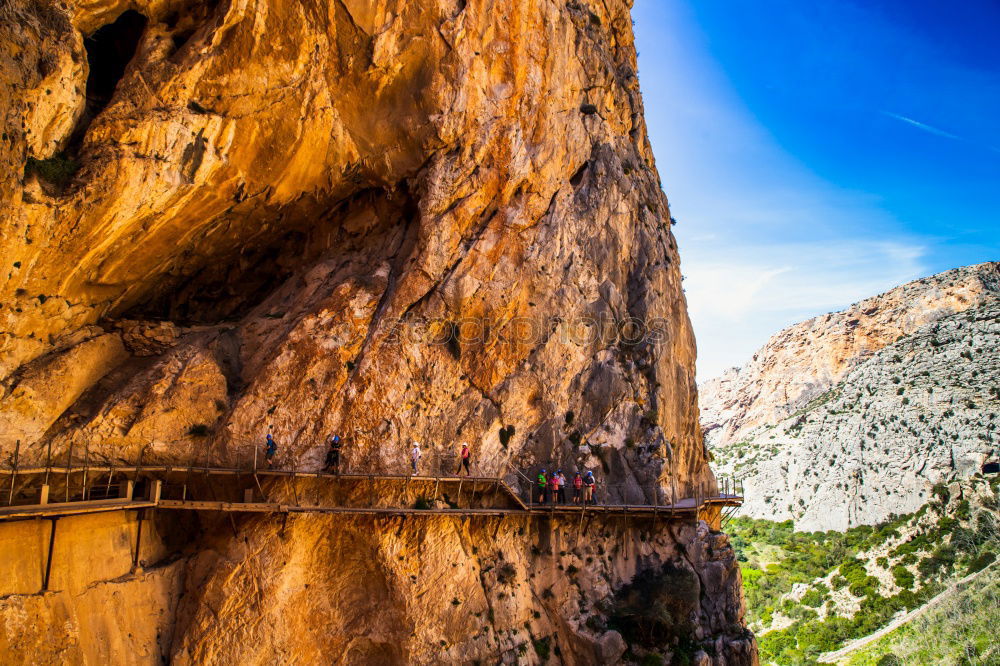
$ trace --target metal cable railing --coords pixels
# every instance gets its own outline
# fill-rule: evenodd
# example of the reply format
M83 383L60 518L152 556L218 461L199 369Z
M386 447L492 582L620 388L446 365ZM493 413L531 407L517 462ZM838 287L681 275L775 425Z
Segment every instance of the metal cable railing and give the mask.
M0 470L9 476L5 496L0 494L8 506L38 502L34 492L29 492L28 484L18 485L19 476L26 481L27 475L44 474L44 485L47 489L54 480L59 480L62 501L100 499L120 496L122 484L130 479L138 484L144 467L193 474L225 471L240 474L262 474L279 473L293 478L297 475L317 476L322 465L311 464L308 469L297 469L298 461L277 458L273 466L268 466L261 446L244 442L227 445L223 451L206 451L185 464L162 463L152 446L140 448L133 463L120 460L113 462L94 460L87 445L81 454L78 447L70 445L61 461L54 461L49 443L44 467L24 468L21 464L21 446L18 440L11 462L11 470ZM730 477L719 477L713 487L700 483L683 489L671 488L670 492L658 483L641 485L634 481L606 483L598 477L592 504L598 506L672 507L701 506L710 500L741 499L743 494L742 480ZM480 480L492 479L506 486L525 506L539 506L536 479L505 460L499 467L513 471L511 482L504 481L504 475L468 477ZM452 478L458 473L459 457L442 450L428 449L417 471L436 469L437 473L419 475L431 478ZM342 476L360 476L384 479L412 477L407 463L405 473L373 473L371 469L353 469L342 450L338 472ZM564 505L573 505L572 477L567 477ZM557 505L546 489L544 504ZM456 468L456 474L440 473L451 468Z

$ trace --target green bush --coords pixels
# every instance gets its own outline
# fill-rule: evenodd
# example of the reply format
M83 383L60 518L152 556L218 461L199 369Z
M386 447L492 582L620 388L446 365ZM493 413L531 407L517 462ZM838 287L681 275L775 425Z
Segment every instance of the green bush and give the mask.
M801 597L801 604L813 608L819 607L825 600L825 595L817 589L811 588Z
M61 188L68 184L79 168L79 164L73 159L62 153L60 153L52 157L40 160L33 157L28 158L25 168L25 176L36 174L42 179Z
M517 572L515 566L508 562L506 562L498 567L496 577L499 584L508 585L515 581Z
M897 565L892 568L892 572L896 585L905 589L912 589L915 583L915 579L912 573L905 566Z
M543 637L538 639L533 639L532 643L535 651L541 661L544 662L548 660L551 649L549 637Z
M980 571L993 563L996 559L995 553L988 551L983 551L969 563L968 568L969 573L974 573Z
M501 445L505 448L507 448L509 444L515 433L515 428L513 425L509 425L504 428L500 428L499 433L499 438Z
M697 610L699 603L699 583L696 575L690 570L668 562L658 569L645 569L636 574L631 583L620 589L615 596L614 606L609 618L609 627L619 631L628 644L651 648L669 645L674 641L686 641L694 635L690 618Z

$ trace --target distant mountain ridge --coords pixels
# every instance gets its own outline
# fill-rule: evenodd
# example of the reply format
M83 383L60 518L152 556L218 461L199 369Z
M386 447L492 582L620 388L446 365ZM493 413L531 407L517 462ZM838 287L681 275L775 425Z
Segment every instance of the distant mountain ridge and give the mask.
M793 519L800 530L844 529L916 510L927 500L932 484L972 475L983 461L997 453L1000 395L1000 264L993 262L956 269L909 283L838 312L814 318L778 332L747 364L699 386L703 428L719 472L743 475L748 494L744 515L778 520Z

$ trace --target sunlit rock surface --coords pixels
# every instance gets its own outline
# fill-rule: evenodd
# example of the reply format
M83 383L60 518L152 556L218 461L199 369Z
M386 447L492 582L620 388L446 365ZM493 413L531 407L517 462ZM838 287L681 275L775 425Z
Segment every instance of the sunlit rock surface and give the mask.
M636 503L714 487L698 425L692 339L668 208L645 133L628 2L223 0L219 2L78 0L70 3L12 0L0 6L1 140L0 451L33 465L84 453L91 460L228 464L247 461L269 427L280 444L279 465L315 470L331 432L345 436L344 463L348 469L400 473L412 440L424 444L426 471L452 471L459 441L471 443L476 473L521 481L514 470L595 468L609 498ZM260 660L407 662L540 659L527 636L552 635L565 663L589 663L600 640L605 661L622 658L616 638L572 618L572 591L539 603L529 577L545 561L511 525L297 518L279 538L274 518L255 518L235 526L203 516L190 539L170 551L169 571L150 580L171 630L126 658L221 663ZM753 640L744 637L733 551L719 545L712 556L725 573L702 579L699 609L687 621L720 664L753 661ZM611 597L638 567L674 560L703 576L716 564L687 561L681 554L717 537L683 530L671 538L662 527L630 560L587 575L588 607ZM468 552L477 539L486 558L500 550L518 566L522 591L509 594L490 636L474 639L467 605L489 611L481 563ZM34 646L38 662L99 660L85 632L49 652ZM8 644L43 646L46 621L29 630L6 625ZM63 622L53 592L29 602L52 622ZM376 599L354 599L373 566L383 581ZM127 578L128 595L145 595L146 575ZM402 572L438 581L429 597ZM5 598L4 623L19 612L17 596Z

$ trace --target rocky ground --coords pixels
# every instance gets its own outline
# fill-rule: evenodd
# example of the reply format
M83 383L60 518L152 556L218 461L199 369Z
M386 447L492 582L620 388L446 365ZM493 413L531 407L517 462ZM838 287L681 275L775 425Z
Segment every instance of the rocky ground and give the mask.
M628 2L491 0L290 1L8 0L0 4L0 206L0 268L0 455L28 465L85 454L89 459L221 463L247 456L270 428L280 443L280 464L316 468L330 433L345 435L345 468L402 472L412 440L423 442L431 472L451 467L460 440L470 442L479 473L507 475L541 465L596 469L612 499L647 501L672 485L683 495L715 485L698 424L692 338L669 211L646 135ZM138 663L173 657L220 664L248 658L309 662L319 654L305 637L323 631L322 650L373 662L471 661L494 651L540 662L511 631L552 638L550 658L589 663L594 634L578 628L571 590L534 612L530 585L502 605L502 624L476 623L448 595L488 613L480 565L472 563L459 525L342 524L330 519L293 526L281 539L267 522L251 523L241 535L217 524L171 556L195 563L196 575L129 578L128 598L162 599L134 619L146 629L120 634L101 624ZM12 588L1 592L8 631L37 661L94 661L88 630L62 641L67 613L53 595L31 596ZM698 608L728 607L721 625L686 606L686 632L715 664L753 662L753 641L739 633L738 577L714 576L700 588ZM376 568L387 583L365 632L347 606L323 606ZM687 530L644 559L656 571L666 561L691 573L701 570L679 555L700 549L698 532ZM421 586L394 585L405 567L430 572L446 596L431 601ZM487 552L532 553L516 532L505 531ZM630 563L603 583L621 589L634 571ZM110 568L75 583L116 580ZM641 321L649 328L637 335L624 321ZM25 612L46 619L25 630ZM637 640L632 654L656 649ZM338 534L365 534L348 544ZM530 577L527 558L517 580Z

